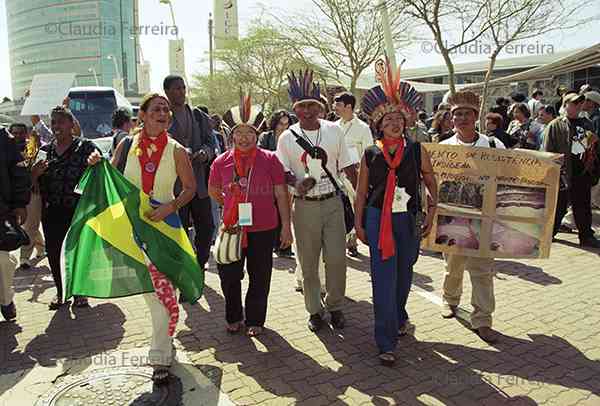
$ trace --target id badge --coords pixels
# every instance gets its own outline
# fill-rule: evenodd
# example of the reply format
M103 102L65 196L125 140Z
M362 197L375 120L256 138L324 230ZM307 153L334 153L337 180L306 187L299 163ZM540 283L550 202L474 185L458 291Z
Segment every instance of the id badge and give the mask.
M392 209L392 213L400 213L409 211L407 205L410 198L410 195L406 193L405 188L396 186L395 188Z
M307 165L308 167L308 171L309 175L318 180L321 178L322 170L322 161L319 159L312 159L308 157Z
M252 213L252 204L250 203L240 203L238 207L238 210L239 226L252 226L253 224Z

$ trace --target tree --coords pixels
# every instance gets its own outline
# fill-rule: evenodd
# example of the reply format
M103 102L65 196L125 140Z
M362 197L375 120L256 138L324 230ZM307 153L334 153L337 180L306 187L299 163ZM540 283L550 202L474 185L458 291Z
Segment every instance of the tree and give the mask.
M381 16L374 5L372 0L312 0L319 13L306 13L284 18L273 15L274 19L282 26L282 31L300 55L310 55L330 71L330 77L338 81L349 80L351 93L355 91L357 82L362 73L384 54L385 47ZM392 28L392 37L397 47L408 43L409 34L407 21L401 18L400 13L396 12L390 14L390 24Z
M489 28L489 24L495 22L484 18L486 7L488 0L392 0L391 8L404 15L405 18L414 22L430 31L433 37L436 48L440 53L444 60L448 70L448 83L451 94L456 93L454 64L451 55L457 50L465 47L481 38Z
M230 108L239 102L239 91L241 83L236 82L237 78L229 72L217 71L212 77L208 74L197 74L193 75L192 85L190 90L192 103L195 105L205 105L209 107L211 113L217 113L222 115Z
M548 0L544 1L536 0L486 0L483 16L487 21L488 30L483 36L491 44L492 49L483 85L480 112L485 111L489 87L497 58L502 51L513 44L519 42L519 45L524 45L522 42L552 31L561 30L568 30L598 18L594 17L576 18L576 13L585 14L585 10L589 8L590 4L587 0L581 1ZM482 129L486 125L482 116L480 124Z
M247 36L239 40L228 43L224 49L215 52L215 58L221 68L212 79L207 75L196 75L192 91L192 101L198 102L202 101L215 111L223 112L239 102L240 88L252 95L253 103L262 105L263 109L269 111L289 105L287 94L287 74L293 70L299 70L309 67L318 71L317 67L311 64L307 57L298 54L296 50L281 34L276 28L267 25L264 21L256 20L251 24Z

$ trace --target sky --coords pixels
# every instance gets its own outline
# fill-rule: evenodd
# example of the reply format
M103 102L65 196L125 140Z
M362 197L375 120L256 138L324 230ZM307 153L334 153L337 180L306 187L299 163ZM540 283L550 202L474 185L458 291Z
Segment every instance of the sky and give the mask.
M212 9L213 0L172 0L179 35L185 40L186 69L188 77L197 72L206 72L208 68L208 16ZM526 56L525 52L544 53L558 52L591 45L600 42L600 38L597 33L597 24L593 29L588 25L568 32L556 32L528 42L534 46L527 51L523 48L513 50L512 55L503 56ZM140 39L144 58L151 62L152 74L151 78L153 91L160 89L163 78L169 73L168 54L168 40L174 38L169 35L158 36L142 35ZM240 33L243 34L249 23L253 18L260 14L261 6L280 9L282 13L293 15L295 9L315 9L311 0L293 0L293 9L289 0L238 0ZM443 58L433 50L430 42L421 42L401 51L398 56L399 60L406 58L405 68L416 68L443 64ZM19 0L0 0L0 97L11 94L7 36L5 2ZM159 0L140 0L140 25L172 25L168 6L159 3ZM477 54L470 54L466 51L455 55L455 62L472 62L486 59L485 49L480 46ZM600 0L589 0L598 4L597 14L600 15Z

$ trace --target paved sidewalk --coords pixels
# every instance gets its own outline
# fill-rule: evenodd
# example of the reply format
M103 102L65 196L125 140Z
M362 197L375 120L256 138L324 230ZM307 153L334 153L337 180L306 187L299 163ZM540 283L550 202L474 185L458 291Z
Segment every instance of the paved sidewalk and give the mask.
M576 244L576 235L561 234L549 260L498 261L495 282L497 304L494 327L503 334L499 343L493 346L486 344L468 329L468 322L459 319L445 320L440 317L440 288L443 275L443 263L437 254L422 255L415 269L415 281L408 305L414 332L401 339L397 351L400 360L394 368L381 367L377 361L373 335L371 288L366 247L360 246L361 259L348 258L347 327L342 331L325 330L316 335L308 331L302 295L294 292L293 260L275 259L266 333L255 339L225 333L224 305L213 263L207 275L205 296L197 306L184 305L175 341L179 354L200 373L198 381L208 378L221 393L197 404L215 405L229 400L240 405L263 404L282 405L295 403L313 405L347 404L470 405L600 405L600 260L598 253L581 250ZM15 394L29 393L18 405L28 405L65 379L84 372L76 367L57 374L55 369L74 359L108 359L109 354L137 351L149 345L151 331L149 314L141 297L91 301L91 309L48 311L47 305L55 293L50 275L44 260L38 269L16 272L18 319L16 323L0 322L0 405L14 405ZM469 311L470 288L469 277L465 276L462 315Z

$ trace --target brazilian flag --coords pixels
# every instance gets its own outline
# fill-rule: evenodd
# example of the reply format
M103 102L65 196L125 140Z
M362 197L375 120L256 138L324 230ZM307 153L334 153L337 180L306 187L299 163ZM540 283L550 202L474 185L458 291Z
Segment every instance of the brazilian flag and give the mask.
M78 186L82 194L63 244L61 261L64 301L75 295L100 298L115 298L154 291L147 264L151 262L178 288L188 303L194 303L201 297L204 284L204 273L198 264L192 246L177 214L173 213L161 222L152 222L143 215L158 205L125 178L104 159L96 165L87 169Z

